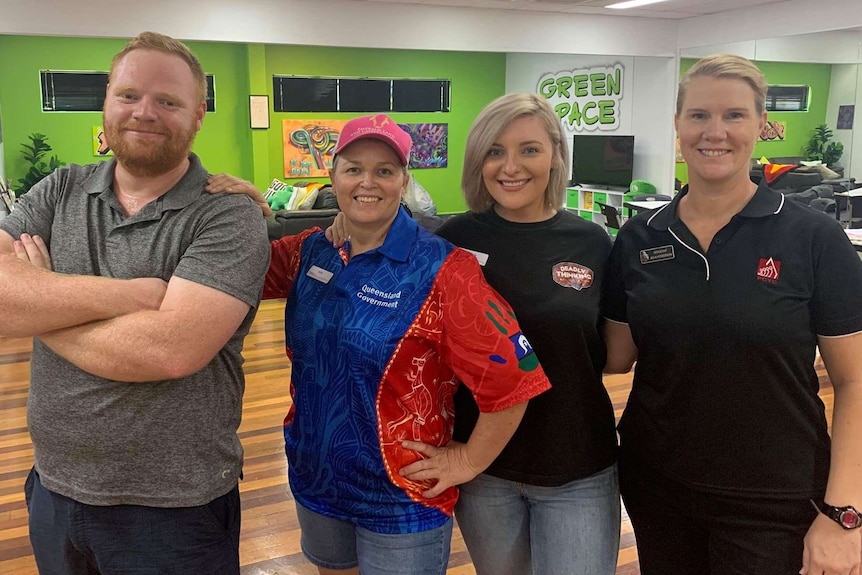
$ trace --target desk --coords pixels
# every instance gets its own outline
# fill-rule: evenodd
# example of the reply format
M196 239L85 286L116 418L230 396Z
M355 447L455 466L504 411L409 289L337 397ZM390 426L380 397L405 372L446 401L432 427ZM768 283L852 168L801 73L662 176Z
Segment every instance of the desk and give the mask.
M862 197L862 188L855 189L844 192L835 192L833 196L845 197L849 199L847 201L848 217L847 227L852 226L853 220L852 212L853 208L853 198ZM836 219L840 220L840 211L836 205Z
M670 203L670 201L664 200L652 200L650 201L632 201L624 202L624 207L626 207L630 210L634 209L636 212L654 210L664 206Z
M845 232L853 245L857 252L862 252L862 229L845 229Z

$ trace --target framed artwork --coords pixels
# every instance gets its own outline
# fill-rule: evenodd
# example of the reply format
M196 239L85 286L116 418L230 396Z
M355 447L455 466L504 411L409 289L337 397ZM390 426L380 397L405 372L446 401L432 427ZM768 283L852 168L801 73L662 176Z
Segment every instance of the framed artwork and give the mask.
M786 122L784 121L769 120L766 123L759 136L759 141L763 142L778 141L784 141L786 132Z
M837 129L852 129L854 120L855 110L855 105L840 105L839 108L837 123Z
M332 162L332 150L336 145L339 134L348 120L314 119L305 120L282 120L284 163L284 178L328 177Z
M98 157L113 156L113 152L108 145L104 135L103 127L100 125L92 127L92 143L93 155Z
M445 168L448 164L448 123L419 123L417 124L399 124L411 137L413 146L409 162L409 168Z
M269 106L269 95L249 95L250 129L267 129L270 127Z

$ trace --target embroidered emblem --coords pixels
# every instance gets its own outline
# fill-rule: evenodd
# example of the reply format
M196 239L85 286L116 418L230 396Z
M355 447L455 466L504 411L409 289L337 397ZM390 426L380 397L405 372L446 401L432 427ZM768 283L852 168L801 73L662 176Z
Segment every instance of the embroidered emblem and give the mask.
M670 245L641 250L639 253L641 264L647 264L670 260L675 258L674 246Z
M380 307L391 308L397 308L402 294L401 289L397 292L387 292L368 286L366 283L356 294L357 298L369 304Z
M781 262L771 257L769 258L760 258L756 278L761 281L774 284L778 282L780 274Z
M383 114L379 114L371 117L371 121L374 127L381 128L389 123L389 119Z
M568 262L562 262L555 265L552 270L552 275L555 282L564 287L570 287L578 291L589 287L593 284L594 272L589 268L576 263Z

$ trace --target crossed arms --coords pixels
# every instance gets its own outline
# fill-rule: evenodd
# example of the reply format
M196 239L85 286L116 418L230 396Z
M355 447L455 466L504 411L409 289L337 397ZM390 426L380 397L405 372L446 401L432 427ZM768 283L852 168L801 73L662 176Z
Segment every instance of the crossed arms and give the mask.
M43 242L25 234L17 241L5 231L0 232L0 337L38 336L52 351L83 370L97 376L118 381L139 382L173 379L191 374L203 368L230 339L251 308L248 304L221 291L175 276L167 283L157 278L120 279L62 274L50 271L50 258Z

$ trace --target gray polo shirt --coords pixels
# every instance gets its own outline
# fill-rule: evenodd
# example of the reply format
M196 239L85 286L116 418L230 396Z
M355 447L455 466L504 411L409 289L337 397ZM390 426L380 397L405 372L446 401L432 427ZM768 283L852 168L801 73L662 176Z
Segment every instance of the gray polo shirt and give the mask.
M167 281L175 276L220 290L253 307L225 347L201 371L181 379L143 383L123 383L100 378L83 371L52 352L36 338L32 354L28 422L35 450L36 467L45 488L89 505L130 504L163 507L202 505L229 491L238 481L242 464L242 450L237 434L244 388L241 349L258 304L270 251L261 210L243 195L210 195L203 190L208 174L194 154L189 170L173 189L127 218L112 190L115 161L84 166L72 165L59 169L22 197L18 210L0 222L0 228L16 238L22 233L40 234L49 245L55 272L121 278L158 277Z

